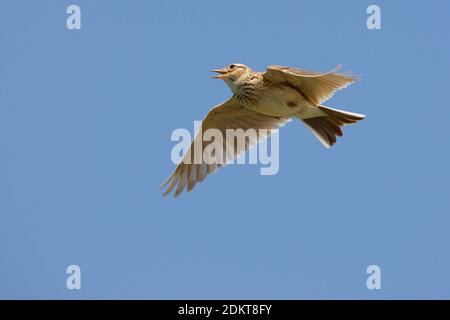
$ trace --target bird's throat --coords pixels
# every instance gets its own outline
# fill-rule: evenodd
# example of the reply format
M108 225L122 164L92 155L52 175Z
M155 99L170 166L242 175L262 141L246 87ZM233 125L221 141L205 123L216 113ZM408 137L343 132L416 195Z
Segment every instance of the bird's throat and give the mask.
M240 90L240 85L238 81L230 78L226 78L225 81L225 82L234 94L238 94Z

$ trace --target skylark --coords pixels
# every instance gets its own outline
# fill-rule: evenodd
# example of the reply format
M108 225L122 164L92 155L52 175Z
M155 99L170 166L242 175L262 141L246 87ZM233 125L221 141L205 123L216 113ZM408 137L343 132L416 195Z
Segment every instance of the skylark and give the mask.
M352 74L338 74L339 66L327 73L320 73L294 68L279 66L269 66L265 72L256 72L242 64L232 64L224 68L211 71L217 73L213 78L223 79L230 88L233 94L227 101L212 108L203 121L201 127L202 131L213 128L221 131L225 137L226 129L269 129L252 141L248 141L243 145L235 146L231 155L227 154L230 159L234 159L269 135L271 130L280 128L292 118L297 118L317 137L324 146L328 148L336 142L336 136L342 136L343 132L341 127L347 124L351 124L363 119L364 115L326 107L321 104L333 96L335 91L346 87L358 79ZM203 181L206 176L225 164L219 162L215 163L193 161L194 152L188 152L169 178L162 184L161 188L168 185L164 195L168 194L176 187L174 196L178 196L187 186L187 191L191 191L197 182ZM191 144L190 151L198 144L204 148L211 142L205 141L199 133Z

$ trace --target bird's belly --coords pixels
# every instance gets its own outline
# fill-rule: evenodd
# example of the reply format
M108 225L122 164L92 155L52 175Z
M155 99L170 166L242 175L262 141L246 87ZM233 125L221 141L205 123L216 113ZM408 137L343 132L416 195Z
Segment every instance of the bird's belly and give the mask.
M297 92L293 90L289 89L274 89L265 91L261 94L258 103L251 107L253 110L266 115L273 116L277 116L290 117L300 114L308 109L308 104L301 95Z

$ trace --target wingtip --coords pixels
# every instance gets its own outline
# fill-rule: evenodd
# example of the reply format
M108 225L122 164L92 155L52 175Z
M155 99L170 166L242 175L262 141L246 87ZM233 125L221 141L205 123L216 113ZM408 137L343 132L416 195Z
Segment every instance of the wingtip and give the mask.
M351 77L353 80L353 82L358 82L362 81L362 77L359 75L355 74L351 71L347 73L349 77Z
M158 188L158 190L160 190L168 184L172 178L173 175L169 176Z
M171 190L169 189L167 189L162 195L162 197L165 197L169 194Z

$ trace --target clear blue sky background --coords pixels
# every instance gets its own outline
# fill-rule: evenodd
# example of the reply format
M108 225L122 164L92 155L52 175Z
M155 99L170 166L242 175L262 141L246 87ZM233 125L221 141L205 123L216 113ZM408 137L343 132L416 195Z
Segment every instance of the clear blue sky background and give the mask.
M450 199L450 107L447 99L450 87L449 1L368 1L14 1L2 1L0 13L0 298L138 298L161 299L233 298L276 299L329 298L450 298ZM193 191L178 198L162 198L157 188L174 167L170 159L172 129L183 127L192 130L193 120L201 120L211 106L224 100L231 94L223 82L211 79L209 70L234 62L246 63L258 71L273 63L327 71L338 63L362 76L362 81L337 94L327 105L367 114L367 120L345 129L345 137L327 151L300 123L292 122L280 132L280 172L274 176L260 176L258 165L230 166L213 175ZM366 7L374 2L382 8L382 31L371 31L366 28ZM66 6L75 3L82 9L82 31L69 31L66 27ZM82 290L66 290L66 266L76 264L82 268ZM373 263L382 268L382 290L366 289L366 268Z

